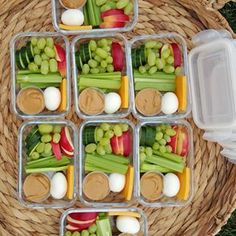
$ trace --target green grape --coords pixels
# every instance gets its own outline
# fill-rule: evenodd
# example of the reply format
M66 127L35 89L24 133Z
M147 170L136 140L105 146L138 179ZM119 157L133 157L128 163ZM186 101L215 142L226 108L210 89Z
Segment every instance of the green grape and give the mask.
M165 146L167 142L166 141L165 139L162 139L158 141L159 144Z
M168 153L172 153L172 147L168 145L166 146L166 150Z
M111 46L113 41L112 40L111 38L107 38L107 43L110 47Z
M142 74L146 73L146 70L145 66L140 66L139 68L139 72Z
M88 230L82 230L81 235L82 236L89 236L89 234Z
M49 143L46 143L44 147L44 152L45 154L50 153L51 153L52 147L53 146Z
M88 61L88 65L92 68L96 68L98 66L98 62L95 60L91 59Z
M80 236L81 235L80 232L76 231L74 232L73 232L72 236Z
M96 55L96 54L97 53L93 52L91 54L93 59Z
M161 54L161 58L166 59L169 57L171 52L170 53L170 49L166 49L162 51Z
M124 13L127 15L131 14L131 13L133 10L133 3L131 2L130 1L124 9Z
M53 73L58 71L58 67L57 62L55 59L51 59L49 60L49 64L50 72L52 72Z
M113 60L112 56L108 56L106 59L106 61L108 64L112 64L113 62Z
M89 235L91 236L97 236L97 234L93 233L91 234Z
M117 124L115 125L114 126L113 131L114 129L114 134L119 137L120 136L122 135L122 131L121 127Z
M173 65L174 61L174 57L173 56L169 56L166 60L167 63L171 65Z
M53 130L54 133L60 133L61 132L62 126L60 125L54 125Z
M100 40L100 46L103 47L107 46L108 44L108 42L106 38L104 38Z
M164 66L163 71L168 74L176 72L175 71L175 70L174 66L166 65L168 66Z
M39 124L38 127L38 129L41 135L42 133L42 135L45 134L50 134L53 130L53 125L49 124Z
M160 146L158 142L155 142L152 147L154 151L155 150L159 150Z
M158 52L156 52L156 57L159 58L160 58L160 53Z
M49 60L49 57L44 53L42 53L41 56L42 60Z
M161 130L165 131L167 126L165 125L167 124L161 124L160 126Z
M166 129L166 132L165 133L170 136L171 136L171 137L176 135L176 131L174 130L175 129L170 128Z
M129 125L125 123L121 123L120 126L123 132L130 130L129 129Z
M107 154L111 154L112 152L112 148L110 144L108 144L104 146L105 151Z
M56 55L55 52L54 48L49 48L51 47L46 46L44 50L45 54L50 58L55 58Z
M148 58L147 59L149 67L150 66L154 66L156 62L156 54L152 51L151 50L148 54Z
M96 51L96 55L100 56L102 59L106 59L108 57L108 53L104 50L100 48L97 48Z
M44 49L46 45L46 41L45 38L39 38L37 42L37 47L41 50L43 50Z
M147 63L145 66L146 71L150 69L150 67Z
M33 37L32 36L31 41L32 46L36 46L37 45L37 41L38 41L37 37Z
M145 152L145 147L141 146L139 148L139 152Z
M162 70L164 68L164 64L162 59L158 58L156 60L156 68L157 66L158 70Z
M160 146L159 152L160 151L162 153L166 153L166 147L164 146Z
M95 55L94 58L94 60L98 61L96 62L101 62L102 60L102 58L97 55Z
M82 68L82 73L84 74L88 74L90 72L90 68L88 64L84 64Z
M44 151L45 144L44 143L40 143L36 148L36 151L39 153L45 152Z
M112 51L111 50L111 47L107 45L108 46L103 46L102 49L108 52Z
M42 59L40 55L35 55L34 58L34 63L39 66L42 64Z
M155 66L154 66L150 68L148 72L150 75L155 74L156 73L158 68Z
M40 50L38 47L34 47L33 50L35 55L39 55L41 51Z
M110 139L108 138L102 138L99 143L104 146L110 144Z
M171 125L169 124L165 124L165 130L168 129L172 129Z
M102 123L100 126L104 131L108 131L110 129L110 125L107 123Z
M105 137L110 139L114 136L114 132L112 130L108 130L107 132L106 130Z
M114 70L114 66L112 65L108 65L107 68L107 72L113 72Z
M98 144L96 150L99 155L105 155L106 153L104 147L102 145Z
M175 75L178 75L176 76L181 75L183 74L183 68L181 67L176 67L175 71Z
M156 130L157 132L161 131L161 127L158 125L157 127L156 125Z
M98 68L100 73L104 73L108 70L106 70L106 68L102 68L100 65ZM109 72L114 72L112 71L107 71ZM107 69L108 69L109 68L107 68Z
M65 234L65 236L72 236L72 233L70 231L66 231Z
M37 72L39 68L38 67L35 63L29 63L28 65L28 69L33 72Z
M152 40L148 41L145 43L145 48L151 48L149 49L155 48L155 47L157 43L156 41Z
M39 154L38 152L34 152L31 154L31 158L34 160L38 159L40 155Z
M95 40L90 40L89 45L89 47L91 51L95 52L97 48L97 44Z
M52 138L50 134L45 134L41 136L41 142L46 143L51 142Z
M107 63L106 60L102 60L101 63L101 67L106 68L107 67Z
M166 134L164 134L164 140L165 138L166 142L170 142L171 140L170 136Z
M89 143L91 144L86 145L85 150L86 153L91 153L95 152L95 151L97 147L97 145L93 143Z
M61 135L58 133L54 133L53 136L53 142L55 143L59 143L60 139L61 139Z
M53 38L49 37L47 38L46 39L46 45L51 48L54 48L54 42Z
M159 49L162 48L163 44L161 42L157 42L155 46L155 49Z
M48 74L49 70L49 65L47 60L43 60L41 64L41 68L39 69L41 69L41 73L45 75Z
M151 157L153 153L153 151L151 147L146 147L145 152L147 156L147 157Z
M96 142L98 142L102 139L100 138L103 138L104 134L104 132L102 128L96 128L95 133L95 135L96 139L95 137Z
M100 72L98 68L93 68L89 71L93 74L98 74Z
M97 229L97 225L95 224L91 225L88 229L89 233L92 233L90 234L95 233L96 233Z
M143 152L139 154L140 161L142 164L145 160L147 156L145 156L147 155Z
M163 133L161 132L157 132L155 137L156 141L160 141L163 137Z
M126 7L128 5L129 1L130 0L118 0L117 4L116 5L117 9L122 9Z

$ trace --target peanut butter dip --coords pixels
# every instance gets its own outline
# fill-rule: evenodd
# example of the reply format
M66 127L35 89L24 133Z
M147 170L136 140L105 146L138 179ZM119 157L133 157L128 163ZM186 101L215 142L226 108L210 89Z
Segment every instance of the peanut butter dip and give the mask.
M40 203L45 200L49 197L50 187L50 181L46 175L42 174L38 173L40 174L31 174L27 176L24 182L23 186L23 190L25 197L28 201L39 203Z
M45 107L44 97L43 92L39 89L33 87L30 87L23 89L18 93L17 98L17 105L20 110L24 113L30 115L38 114L39 113L43 111Z
M141 113L144 115L149 116L156 115L161 112L161 93L156 89L151 88L147 88L138 92L135 99L136 109Z
M104 99L104 95L99 91L97 89L91 88L87 88L83 90L79 96L79 106L82 112L83 112L88 115L96 115L102 113L104 110L105 103Z
M81 7L84 6L85 2L86 4L86 0L60 0L60 2L62 5L63 6L66 8L71 9L76 9Z
M141 178L140 186L141 190L141 193L143 197L150 201L154 201L158 199L161 196L163 188L163 181L162 177L159 173L155 172L146 172Z
M97 201L102 200L108 195L110 191L109 186L109 182L108 178L104 173L100 172L91 172L91 173L87 175L84 179L83 184L83 192L89 199Z

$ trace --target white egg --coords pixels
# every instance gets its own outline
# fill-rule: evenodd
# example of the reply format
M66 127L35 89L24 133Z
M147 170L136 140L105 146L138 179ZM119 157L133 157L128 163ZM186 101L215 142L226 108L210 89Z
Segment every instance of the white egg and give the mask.
M176 174L171 173L169 173L165 175L163 179L163 194L168 197L172 197L176 196L179 191L180 187L180 183L179 179Z
M109 186L111 191L114 192L121 192L125 186L125 183L126 179L125 175L124 175L117 173L113 173L109 175Z
M47 109L51 111L55 111L59 106L61 102L61 93L59 89L54 87L49 87L44 90L44 95L45 105Z
M60 172L58 172L54 174L51 180L51 184L50 191L51 196L55 199L61 199L66 195L67 189L67 180L64 174Z
M118 216L116 220L116 226L117 228L121 233L134 234L138 233L140 230L140 223L137 219L137 218L129 216Z
M168 115L171 114L175 113L178 109L178 106L179 104L177 96L176 97L175 93L171 92L168 92L163 95L162 100L161 109L163 113Z
M63 24L68 25L72 25L70 26L77 25L82 25L84 22L84 16L82 11L78 9L69 9L65 11L64 11L61 16L61 20Z
M104 109L106 113L110 114L114 113L119 110L119 109L121 105L121 99L120 95L114 92L112 92L105 95L105 109Z

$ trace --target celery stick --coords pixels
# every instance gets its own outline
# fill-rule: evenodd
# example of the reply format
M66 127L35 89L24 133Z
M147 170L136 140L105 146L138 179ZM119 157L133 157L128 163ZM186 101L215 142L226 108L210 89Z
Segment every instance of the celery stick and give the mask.
M151 164L145 163L144 162L141 166L141 172L144 173L142 172L154 171L158 171L162 173L168 173L173 171L167 168L163 167L162 167L158 165Z
M27 70L20 70L16 73L19 74L32 74L32 72L33 71ZM33 72L35 74L42 73L39 71L37 72Z
M177 163L169 160L165 158L158 156L154 156L154 155L151 157L146 157L145 161L153 164L159 165L159 166L167 168L172 170L178 172L182 173L184 168L184 164L182 163Z
M140 82L155 83L161 83L165 84L163 83L170 84L175 84L175 80L169 79L157 79L141 78L135 78L134 81L136 82Z
M62 166L60 167L52 167L40 168L36 168L30 169L32 168L26 168L25 171L27 174L32 173L48 172L52 171L53 172L62 171L67 169L69 167L67 166Z
M108 73L104 73L90 74L81 74L80 77L84 77L95 78L107 78L107 77L111 79L116 78L122 79L121 78L121 72L108 72L110 73L106 72Z
M87 4L86 2L88 15L90 21L90 25L95 26L97 26L96 22L95 15L93 7L93 0L87 0Z
M137 91L147 88L154 88L160 90L158 91L169 92L175 92L175 84L165 83L161 83L155 82L157 83L151 82L136 82L135 85L135 91Z
M90 79L84 78L80 78L79 81L79 86L86 87L93 87L109 89L119 89L121 85L121 82L116 80L97 79Z
M60 84L58 83L20 83L20 88L24 88L33 86L44 89L45 88L50 87L48 86L59 87Z
M101 24L102 21L101 17L101 13L100 8L98 5L97 7L96 0L92 0L93 7L94 13L96 24L97 26Z
M157 72L151 75L147 73L142 74L136 70L134 72L134 78L142 78L157 79L170 79L174 80L176 76L174 75L176 74L168 74L164 72Z
M91 74L84 76L85 75L81 75L80 74L79 79L83 78L81 79L89 79L91 80L96 79L108 81L109 80L113 80L120 81L121 79L121 77L117 76L110 77L106 76L108 77L99 76L101 77L96 76L92 76L92 74Z
M62 78L59 73L51 73L46 75L40 74L35 74L21 75L17 75L17 82L22 83L61 83L62 79Z
M128 166L129 162L129 159L125 157L117 155L111 154L106 154L103 156L97 154L93 155L91 154L87 154L86 156L90 155L90 156L92 155L93 156L102 158L110 161L119 163L123 164L127 164Z
M89 25L89 20L87 8L87 4L85 4L83 8L84 20L84 25Z
M153 149L153 153L157 155L168 159L175 162L179 163L183 163L184 161L182 157L176 154L172 153L162 153L158 151L154 150Z
M109 218L103 218L105 219L100 219L96 221L97 229L97 235L106 236L112 236L112 231L110 222Z
M98 167L92 164L86 163L85 164L85 172L102 171L100 172L108 173L109 174L114 172L112 171L110 171L104 168Z

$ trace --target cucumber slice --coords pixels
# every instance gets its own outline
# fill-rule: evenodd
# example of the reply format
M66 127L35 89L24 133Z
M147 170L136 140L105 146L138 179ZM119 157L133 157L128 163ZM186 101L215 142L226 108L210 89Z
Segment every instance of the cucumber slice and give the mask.
M29 61L32 62L34 60L33 47L31 43L32 42L27 42L26 46L26 50Z
M75 59L77 68L81 71L83 66L82 60L78 51L75 53Z
M143 65L145 65L147 61L146 62L145 51L145 47L143 44L140 48L140 59L141 65L145 66Z
M27 60L26 53L26 47L22 47L20 51L20 54L24 65L27 67L28 63L29 64Z
M40 141L35 141L37 142L32 143L28 149L27 154L29 156L32 154L40 143Z
M23 69L22 65L21 64L20 56L20 52L21 51L17 50L15 56L15 58L16 64L19 69Z
M91 58L92 60L92 56L91 51L89 47L89 43L84 43L80 45L80 52L82 61L84 64L87 63Z
M145 132L146 145L152 147L155 142L156 130L155 128L148 126L146 126L146 134Z
M90 143L95 143L95 127L86 127L84 130L82 137L83 143L85 145L89 144Z
M19 51L19 58L22 69L25 69L26 67L27 66L23 63L21 51Z
M140 131L140 146L145 146L146 144L146 140L145 142L146 136L146 127L142 127L142 129Z
M38 129L37 125L36 127L35 125L31 130L30 132L25 139L25 142L28 143L33 136L37 133Z
M135 48L131 50L131 52L132 64L133 68L137 68L136 63L136 49Z
M141 58L140 54L141 56L141 50L142 49L138 48L136 50L136 65L138 69L140 65L141 67L142 64L141 63L140 56Z

